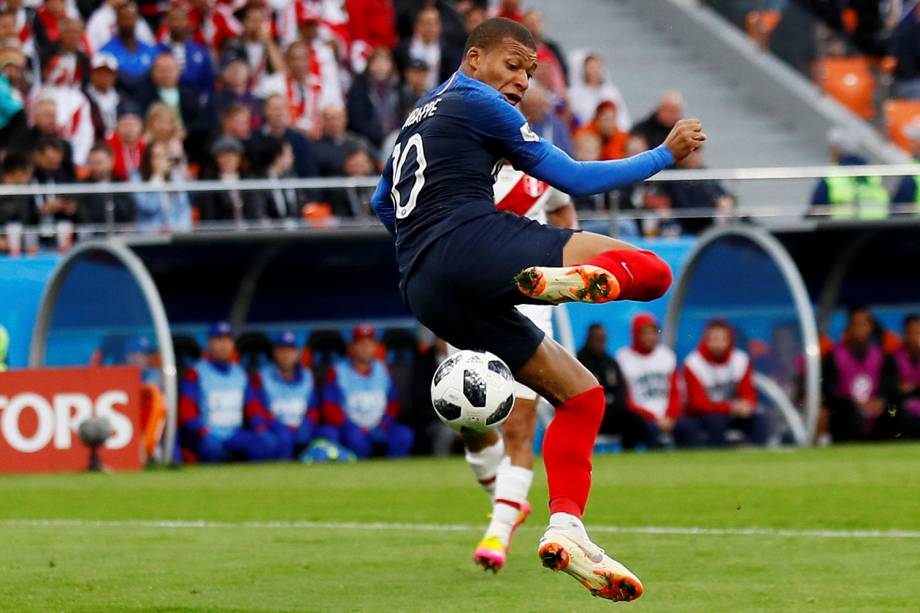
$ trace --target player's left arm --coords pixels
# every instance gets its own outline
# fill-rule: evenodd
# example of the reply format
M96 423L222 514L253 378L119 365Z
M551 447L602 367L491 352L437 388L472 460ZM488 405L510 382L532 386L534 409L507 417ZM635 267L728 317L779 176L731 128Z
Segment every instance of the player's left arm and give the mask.
M475 108L476 116L470 113L470 126L491 141L516 168L573 196L587 195L614 190L646 179L672 165L676 159L682 159L706 139L697 120L684 119L678 122L663 145L625 159L587 162L575 161L562 150L543 140L532 131L522 113L498 97L489 97L479 101Z
M396 235L396 214L395 207L391 198L392 184L391 178L392 174L392 156L390 156L387 161L371 202L371 206L380 220L394 239Z

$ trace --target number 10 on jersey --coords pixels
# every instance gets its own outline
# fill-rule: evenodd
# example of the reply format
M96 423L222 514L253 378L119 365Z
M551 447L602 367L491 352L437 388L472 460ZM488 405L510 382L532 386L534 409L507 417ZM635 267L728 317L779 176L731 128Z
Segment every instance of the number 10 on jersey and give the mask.
M415 134L409 138L404 147L398 142L394 148L393 155L393 175L391 196L396 212L396 219L404 219L409 216L416 206L418 196L425 182L424 174L427 164L421 134ZM411 166L406 169L406 163L410 152L414 149L416 153L415 158L416 167L408 196L404 202L399 188L404 169L411 172Z

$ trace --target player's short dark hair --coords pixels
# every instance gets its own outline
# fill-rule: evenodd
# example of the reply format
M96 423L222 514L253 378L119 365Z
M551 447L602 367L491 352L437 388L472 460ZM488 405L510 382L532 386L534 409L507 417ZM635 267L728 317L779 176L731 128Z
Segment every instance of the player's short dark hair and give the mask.
M0 175L7 175L14 172L31 170L33 166L30 158L25 152L17 150L9 150L0 163Z
M507 37L535 51L537 46L532 34L522 25L509 19L501 17L494 17L484 21L471 32L466 41L464 53L473 47L488 50L503 42Z
M904 329L905 329L912 325L916 323L920 323L920 314L913 313L906 316L904 320L903 325Z

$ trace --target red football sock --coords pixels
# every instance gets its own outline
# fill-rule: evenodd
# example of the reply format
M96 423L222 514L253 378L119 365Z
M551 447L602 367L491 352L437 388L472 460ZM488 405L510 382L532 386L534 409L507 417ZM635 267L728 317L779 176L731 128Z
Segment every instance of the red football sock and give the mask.
M591 457L597 433L604 415L605 399L603 387L597 386L582 393L557 406L555 415L546 432L543 445L543 458L547 476L551 513L567 513L581 517L586 504L591 484Z
M653 300L662 296L670 286L672 278L671 270L667 263L650 251L621 249L604 252L584 263L601 267L611 273L617 280L620 286L620 293L617 300L633 300L646 301Z

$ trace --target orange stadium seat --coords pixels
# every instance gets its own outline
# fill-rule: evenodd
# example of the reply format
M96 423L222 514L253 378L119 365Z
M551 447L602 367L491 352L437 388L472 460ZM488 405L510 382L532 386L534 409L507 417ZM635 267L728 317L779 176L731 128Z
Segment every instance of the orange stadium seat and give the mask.
M849 57L847 58L827 58L817 61L815 69L815 80L825 93L831 96L854 113L864 119L872 119L876 113L873 101L876 81L871 70L871 65L868 59L864 57Z
M885 102L884 107L885 122L888 136L892 142L909 153L913 150L913 141L904 133L907 126L920 121L920 100L910 99L893 99Z
M770 37L782 18L782 13L778 11L751 11L746 16L745 20L747 35L765 49L769 45Z

